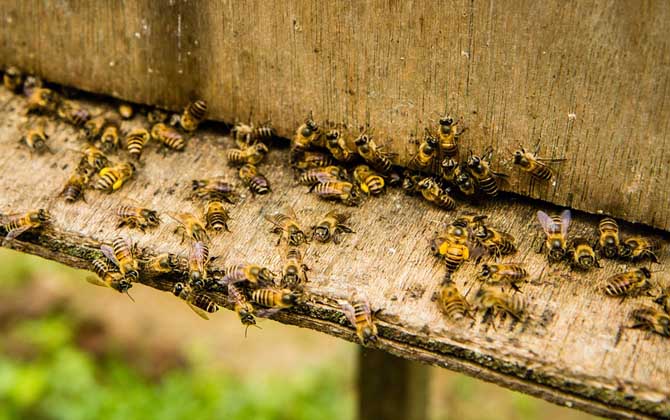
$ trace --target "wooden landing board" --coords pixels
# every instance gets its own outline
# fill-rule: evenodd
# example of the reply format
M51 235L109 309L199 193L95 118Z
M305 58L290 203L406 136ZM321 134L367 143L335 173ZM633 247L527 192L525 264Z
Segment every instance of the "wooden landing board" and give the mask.
M4 30L0 32L0 66L17 65L61 84L137 102L179 109L196 96L208 100L213 118L230 122L238 120L272 121L281 135L289 136L311 109L317 121L347 124L355 134L367 123L380 141L399 154L398 161L405 164L417 150L412 138L422 138L424 127L435 127L438 114L449 112L469 129L462 139L463 151L482 152L487 145L496 149L496 169L517 175L507 151L522 144L530 150L539 143L542 157L567 157L555 184L529 188L526 177L511 177L510 191L594 213L600 212L670 230L670 189L665 181L670 177L669 33L670 2L648 1L637 4L633 11L628 3L602 0L565 5L563 1L493 0L461 0L450 2L401 2L380 0L352 3L294 0L277 2L216 0L159 2L148 0L120 3L108 0L63 1L5 0L0 6Z
M291 206L305 227L314 224L321 215L338 206L352 213L351 224L357 233L346 236L342 245L311 243L306 249L305 263L311 268L308 290L312 298L308 304L273 317L278 321L325 332L348 340L357 340L335 301L358 291L368 297L374 309L384 309L379 318L380 348L398 356L442 366L555 402L606 416L629 418L670 416L670 362L667 357L670 340L643 332L624 328L628 312L643 301L642 297L623 302L605 297L600 289L605 278L624 269L624 263L603 261L604 269L583 276L562 267L547 268L543 257L534 253L541 240L535 218L536 207L508 197L478 208L464 205L450 214L395 189L354 209L323 202L306 192L307 188L297 185L286 163L287 151L272 150L269 161L260 167L272 182L274 193L254 198L247 195L241 203L231 209L231 232L213 236L212 254L218 256L214 266L252 261L279 271L281 260L275 238L262 216ZM54 122L48 127L55 155L32 156L18 144L22 125L35 123L36 117L24 118L25 99L0 91L0 211L4 213L47 207L54 215L53 229L38 235L28 233L12 243L13 248L81 268L88 268L90 259L100 254L95 250L120 234L129 235L144 251L184 254L188 251L173 232L175 225L166 217L161 227L145 234L115 229L114 207L131 199L161 211L200 211L184 198L192 179L222 175L236 182L235 171L226 165L222 150L233 142L216 131L201 132L181 154L158 154L154 145L148 145L137 178L111 196L89 190L86 203L67 204L56 196L80 157L69 149L83 145L74 129ZM475 211L488 214L491 225L510 232L519 240L519 254L509 259L526 264L534 281L523 286L523 294L532 304L533 323L525 325L499 319L493 326L478 314L476 319L457 323L447 321L431 299L445 271L430 253L427 240L456 214ZM460 288L471 300L479 287L473 264L466 264L455 277ZM596 219L578 214L571 232L594 235ZM175 277L149 281L151 286L168 291ZM144 125L142 118L124 123L125 127ZM126 299L110 290L109 299ZM624 234L638 232L630 226L624 226ZM665 284L668 272L657 274ZM663 255L661 263L668 264L670 259ZM253 328L249 334L263 334Z

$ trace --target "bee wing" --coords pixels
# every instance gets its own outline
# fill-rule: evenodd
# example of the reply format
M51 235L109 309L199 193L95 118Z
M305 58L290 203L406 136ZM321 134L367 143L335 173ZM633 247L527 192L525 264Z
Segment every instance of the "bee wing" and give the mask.
M338 304L339 304L343 312L351 324L354 326L356 325L356 321L354 313L355 313L353 306L348 301L344 300L338 300Z
M197 315L206 320L209 320L209 316L208 316L207 312L198 307L194 305L190 302L186 302L188 305Z
M554 222L552 218L544 212L542 211L538 211L537 214L538 221L539 221L546 235L547 234L548 235L556 231L556 227Z
M269 308L265 309L260 309L255 311L255 315L258 317L263 318L267 318L273 315L281 310L281 308Z
M121 265L115 255L113 248L105 244L104 244L100 246L100 250L105 256L110 261L118 267Z
M269 215L265 214L264 216L263 214L264 219L276 226L278 227L282 227L281 226L275 219L276 219L276 215Z
M563 237L567 237L568 233L568 231L571 221L571 214L570 210L566 209L560 214L561 224L561 232Z
M3 242L3 246L4 246L11 241L16 238L20 235L28 230L32 226L24 226L17 229L15 229L9 232L6 236Z
M86 281L93 285L105 287L109 287L109 285L97 276L87 276L86 279Z

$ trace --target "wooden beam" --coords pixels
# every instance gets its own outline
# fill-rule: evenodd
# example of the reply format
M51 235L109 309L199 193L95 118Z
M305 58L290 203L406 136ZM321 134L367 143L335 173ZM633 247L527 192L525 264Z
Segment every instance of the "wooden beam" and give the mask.
M361 348L358 354L358 418L362 420L367 419L392 420L427 420L429 370L427 365L400 358L378 350Z
M459 0L451 2L397 2L378 0L360 3L295 0L278 2L214 0L157 2L145 0L121 3L112 0L62 1L13 0L0 3L5 30L0 33L0 66L17 65L63 84L139 102L179 109L192 97L204 97L210 104L212 118L228 121L271 119L282 135L289 137L310 109L319 122L346 124L354 136L362 125L371 125L378 140L398 155L399 163L407 163L417 148L412 138L421 138L425 126L435 128L437 113L452 113L468 130L462 139L463 152L495 148L497 169L514 175L507 189L521 194L594 213L601 213L670 230L670 189L665 181L670 177L669 43L670 2L639 1L633 14L626 2L579 2L568 7L562 1L527 1ZM567 157L554 184L533 186L513 168L507 151L521 144L531 149L539 143L542 157Z
M481 206L463 205L450 214L394 189L381 197L368 199L360 208L349 209L319 200L297 184L287 164L287 150L275 149L261 168L273 185L273 194L253 197L247 193L239 204L231 208L231 232L213 236L211 251L218 258L212 268L245 262L258 263L279 272L282 253L262 216L293 206L303 226L312 226L321 215L335 208L351 212L351 225L357 233L346 236L342 245L310 243L305 249L305 263L311 268L308 286L309 301L297 308L274 315L273 319L356 341L355 334L336 302L356 291L367 296L373 309L383 309L378 319L380 338L376 348L403 358L448 368L558 403L608 417L647 418L670 416L669 385L670 363L664 355L669 341L659 336L625 328L630 310L650 299L642 297L623 301L606 298L600 289L606 278L629 267L625 262L603 261L604 269L582 275L563 266L547 267L544 257L534 252L542 238L534 218L538 207L507 196ZM201 212L200 206L186 198L192 178L222 176L236 183L235 169L226 166L222 151L234 143L215 129L204 130L191 140L183 153L159 154L155 144L149 143L135 179L110 196L89 190L86 202L65 203L58 193L81 157L70 149L79 149L84 143L72 127L51 121L46 124L54 154L32 155L17 142L27 127L40 123L41 117L25 117L26 99L0 90L0 225L8 220L7 214L44 206L53 214L53 226L41 232L28 232L9 244L13 248L87 270L93 258L100 256L99 246L123 234L137 242L141 255L169 252L185 257L187 252L167 217L157 229L142 233L116 228L114 210L120 203L138 202L162 213L180 211ZM455 215L472 212L488 214L491 225L512 233L519 241L519 253L511 259L525 264L533 280L521 288L530 305L533 322L518 323L498 318L493 325L479 313L474 319L456 323L446 320L431 298L444 274L444 268L429 252L428 239ZM459 288L471 300L481 284L475 277L479 267L468 263L454 276ZM167 292L187 275L182 270L163 277L142 276L142 284ZM570 234L593 237L597 219L577 214ZM645 234L667 247L668 239L630 224L622 224L622 235ZM123 123L123 130L147 125L142 116ZM84 102L96 112L112 112L109 104ZM212 292L211 297L224 306L231 307L223 295ZM658 273L659 281L666 284L667 276ZM669 263L667 255L662 254L661 264ZM110 299L123 298L110 290ZM542 206L552 213L559 209Z

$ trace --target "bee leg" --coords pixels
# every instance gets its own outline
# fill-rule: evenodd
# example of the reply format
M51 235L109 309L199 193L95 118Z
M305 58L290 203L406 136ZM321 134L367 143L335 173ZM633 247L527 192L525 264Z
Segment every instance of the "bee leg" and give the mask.
M338 230L337 229L334 235L333 236L333 240L332 238L334 244L338 245L340 244L342 240L341 237L341 232Z

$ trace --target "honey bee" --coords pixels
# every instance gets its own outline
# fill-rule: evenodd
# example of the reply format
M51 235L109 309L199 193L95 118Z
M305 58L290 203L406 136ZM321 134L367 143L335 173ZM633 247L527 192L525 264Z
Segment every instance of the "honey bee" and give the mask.
M267 268L252 264L241 264L226 267L223 271L221 278L216 281L217 285L222 287L241 282L247 282L257 287L266 287L274 284L275 274Z
M33 151L39 155L43 154L45 152L54 153L48 145L47 140L49 139L49 135L45 133L44 128L40 126L29 129L27 133L20 139L20 142L26 145L32 153Z
M537 217L546 236L546 241L542 243L541 249L545 247L548 249L548 259L550 263L561 261L565 257L567 250L567 241L568 231L571 221L571 211L565 210L558 216L549 216L542 211L537 211Z
M196 130L200 123L205 119L207 112L208 106L205 100L200 99L195 101L188 104L184 110L181 116L180 120L180 124L183 129L188 132L192 132Z
M373 139L363 132L354 142L357 148L359 154L371 167L380 172L385 174L391 171L393 164L391 160L394 154L384 151L383 147L376 144Z
M175 284L172 292L176 296L185 301L188 305L196 314L204 319L208 320L209 318L208 314L217 312L219 310L219 306L209 297L203 294L195 294L189 285L179 282Z
M470 305L465 298L460 292L454 281L451 279L451 275L448 273L438 289L438 303L440 308L443 313L454 321L458 321L468 316L471 308Z
M34 88L28 97L27 106L27 113L56 114L59 105L61 100L60 96L52 90L47 88Z
M163 123L157 123L152 126L151 133L151 137L167 148L177 151L183 151L186 145L184 137L175 129Z
M23 92L27 97L32 93L34 89L44 87L44 82L39 76L31 75L27 75L23 83ZM60 88L63 93L69 88L62 86Z
M100 141L103 151L108 152L112 152L118 149L120 144L120 129L117 121L109 120L105 126L100 136Z
M456 176L460 173L460 164L455 160L451 158L446 158L441 163L441 175L442 179L448 183L454 184L456 180Z
M652 285L650 281L652 273L648 268L643 267L635 269L612 276L607 280L603 291L610 296L635 296L649 289Z
M134 115L134 109L132 105L126 103L122 103L118 106L117 110L119 114L122 119L127 120L132 119Z
M355 327L357 336L362 344L366 345L370 343L376 343L378 339L378 334L377 327L374 321L374 314L371 310L369 302L366 298L362 297L355 293L350 302L345 300L339 300L338 302L344 314L351 324Z
M314 192L319 197L325 200L339 200L344 204L350 206L358 206L361 201L361 196L357 187L350 182L340 181L335 182L327 182L313 185L310 189L310 192Z
M237 149L235 148L226 150L226 157L230 165L239 166L246 164L250 164L255 165L261 162L269 151L268 147L262 143L257 143L244 149Z
M281 213L276 213L271 216L264 215L264 218L274 225L270 232L272 233L279 234L277 245L281 242L282 238L286 237L288 245L293 246L297 246L307 242L307 238L302 228L297 221L297 217L293 209L288 209L287 214Z
M209 248L206 243L199 241L195 241L191 243L188 261L189 277L189 286L198 290L202 288L207 280L207 266L210 260L209 252Z
M243 290L232 284L228 284L228 296L230 300L234 305L234 309L238 316L242 324L248 327L256 324L254 313L254 308L248 300ZM246 329L245 334L246 336Z
M459 189L461 193L467 196L473 196L476 192L476 182L472 176L468 172L461 170L459 165L455 172L456 173L455 177L454 182Z
M443 190L435 180L431 178L423 178L418 184L418 188L424 198L428 201L446 210L451 210L456 207L456 203L445 190Z
M274 128L268 123L256 127L239 122L236 123L231 132L236 143L239 148L245 148L259 141L264 142L269 142L273 140L276 134Z
M311 168L304 171L300 176L298 180L300 184L311 186L316 184L328 182L336 182L345 177L346 171L338 166L327 166L323 167Z
M479 274L479 278L489 283L504 283L509 284L516 290L518 290L518 285L528 280L528 272L518 264L512 263L507 263L505 264L483 264L481 273Z
M439 126L438 133L440 157L443 161L446 158L454 158L458 161L459 153L459 138L462 132L458 133L456 131L457 122L454 123L453 118L446 116L439 119Z
M88 184L89 180L89 176L87 174L83 174L76 172L69 178L63 189L60 194L65 197L65 201L71 203L81 199L85 201L84 190Z
M267 287L263 288L257 289L251 292L250 300L254 303L268 308L281 309L289 308L297 304L301 295L298 291L285 288L281 289L274 287Z
M132 287L132 283L114 267L109 266L105 258L97 258L92 263L93 270L97 277L93 277L91 276L87 277L87 281L92 284L105 287L109 287L121 293L128 293L128 290Z
M582 270L588 270L594 267L600 267L596 254L588 241L584 238L574 238L567 253L571 260L571 267Z
M171 273L180 266L180 262L178 257L176 255L168 253L164 253L153 257L148 260L147 265L147 269L152 272L157 273Z
M165 111L157 108L153 108L147 112L147 122L152 126L159 123L164 123L168 117L168 113Z
M107 166L101 169L98 174L99 178L95 186L96 189L110 193L115 191L121 188L125 182L132 178L135 172L135 166L129 162L125 162L111 166Z
M506 176L506 175L492 171L490 165L491 157L493 152L490 147L487 152L481 158L477 156L470 156L468 159L466 164L469 172L476 181L480 189L486 196L495 197L498 195L499 188L497 178Z
M13 66L8 68L4 71L3 78L3 84L5 88L14 93L18 93L22 86L23 79L23 75L21 71Z
M432 135L427 129L426 134L423 141L420 144L417 152L410 161L408 166L413 169L421 171L429 171L431 174L436 173L437 168L436 166L439 143L438 139Z
M205 227L206 229L210 229L216 231L220 231L224 229L230 231L227 224L230 219L230 217L222 202L218 200L211 200L207 202L205 210L204 218L206 222Z
M237 200L237 194L235 190L234 185L221 179L200 179L198 180L193 180L191 185L192 189L192 196L203 199L210 200L224 200L229 203L234 204Z
M486 215L468 214L464 214L457 217L451 225L458 226L464 228L468 228L468 227L476 229L480 229L483 225L483 221L489 217ZM486 236L490 236L489 232L486 232ZM485 235L481 235L482 238Z
M299 151L303 151L315 144L320 143L323 132L316 122L312 118L311 112L310 115L306 118L304 122L297 130L291 142L291 154Z
M654 302L660 305L666 313L670 314L670 289L666 288L666 289L662 291L660 295L654 300Z
M107 124L107 120L104 116L99 116L94 118L89 119L84 125L84 132L86 137L89 142L93 142L97 140L100 136L104 128Z
M659 262L656 253L658 250L658 243L652 240L640 236L625 238L619 249L619 255L623 258L628 258L633 261L639 261L647 259L655 263Z
M631 312L630 317L634 324L629 328L644 329L653 332L665 337L670 337L670 317L667 313L651 307L640 307Z
M355 157L355 153L349 149L344 139L339 130L333 129L328 132L325 137L326 141L325 143L326 147L330 152L336 160L343 162L349 162Z
M205 242L209 244L210 240L205 227L197 217L190 213L168 213L169 216L179 223L178 227L175 229L174 233L181 233L182 237L181 241L183 242L186 237L187 237L196 242Z
M333 161L331 157L324 153L316 151L305 151L295 154L291 160L292 166L297 169L302 170L313 168L325 167L333 165Z
M118 268L120 273L127 279L131 281L137 281L139 277L139 265L138 261L135 257L136 249L136 244L131 244L129 240L121 237L118 237L113 240L111 247L105 244L101 245L100 250L108 260L112 262Z
M141 207L134 206L122 205L117 208L116 214L120 220L117 226L119 228L126 226L139 229L144 232L148 228L152 228L158 226L160 222L160 219L157 211Z
M149 133L146 129L142 128L134 128L126 135L125 140L127 150L130 156L139 161L145 144L149 141L150 137Z
M344 224L350 216L348 214L340 213L334 210L324 215L317 225L313 226L312 238L322 243L327 243L332 239L335 244L339 244L341 241L341 237L342 233L353 233L353 230L348 226Z
M15 217L6 222L2 227L7 234L3 242L2 246L6 246L7 242L16 238L20 235L29 230L33 230L40 229L51 222L51 215L47 210L43 209L30 211L20 217Z
M485 315L490 314L495 316L501 313L505 313L522 322L527 316L527 304L519 293L509 294L495 288L486 286L479 289L475 297L477 303L478 309L485 309Z
M283 268L283 274L281 282L282 287L287 287L291 289L301 289L304 284L308 281L306 272L310 270L303 262L303 256L298 247L290 247L287 252Z
M443 259L448 273L453 273L457 271L464 262L470 259L470 251L467 245L446 241L440 248L440 255Z
M379 195L384 191L385 185L384 179L367 165L358 165L354 170L353 177L363 192L369 195Z
M71 101L67 100L62 100L58 106L56 111L58 118L76 127L80 127L84 126L90 120L91 116L88 110L82 107L77 105Z
M607 258L614 258L618 256L620 243L619 228L616 220L605 216L599 223L599 237L597 245L600 252Z
M561 162L566 160L564 159L545 159L537 158L535 154L528 153L523 147L513 153L514 156L513 163L518 166L525 172L529 173L534 178L543 181L548 181L555 176L555 171L543 162Z
M481 224L473 231L473 234L479 244L485 248L490 254L499 257L502 255L507 255L514 254L517 250L515 244L515 240L513 236L505 232L501 232L487 227Z
M418 185L423 178L425 177L418 173L415 173L408 171L403 172L403 177L401 186L406 194L411 195L418 194L420 191Z
M269 182L265 176L259 172L256 166L252 164L246 164L239 168L238 174L243 183L248 186L251 192L256 195L264 195L270 193L270 186Z
M79 164L79 168L82 173L87 174L91 174L95 172L98 172L104 168L109 164L109 160L105 154L97 148L93 146L88 146L81 152L83 155Z

